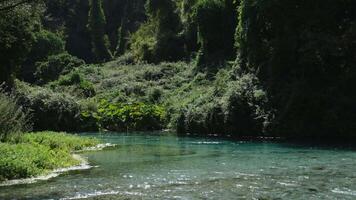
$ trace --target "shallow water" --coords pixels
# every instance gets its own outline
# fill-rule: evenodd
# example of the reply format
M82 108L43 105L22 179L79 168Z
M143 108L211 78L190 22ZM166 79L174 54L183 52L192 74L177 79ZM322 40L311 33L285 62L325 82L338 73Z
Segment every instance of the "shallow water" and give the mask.
M356 151L333 148L321 148L291 145L269 142L238 142L210 139L178 138L174 136L159 136L113 134L109 135L94 135L107 142L118 144L117 147L97 152L89 152L81 154L95 167L87 170L68 172L52 179L32 184L0 187L0 199L87 199L230 199L356 199Z

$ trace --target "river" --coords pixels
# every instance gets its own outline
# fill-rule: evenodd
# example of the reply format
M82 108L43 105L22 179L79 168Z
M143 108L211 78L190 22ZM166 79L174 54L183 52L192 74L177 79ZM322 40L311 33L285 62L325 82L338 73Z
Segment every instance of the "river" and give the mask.
M0 199L29 199L33 200L42 199L93 199L97 200L118 199L261 199L356 199L356 151L331 147L321 147L296 145L274 142L261 142L231 141L214 139L182 138L154 133L144 134L86 134L86 136L94 136L119 146L100 151L83 153L82 157L86 157L92 167L91 169L67 172L57 177L31 184L0 187Z

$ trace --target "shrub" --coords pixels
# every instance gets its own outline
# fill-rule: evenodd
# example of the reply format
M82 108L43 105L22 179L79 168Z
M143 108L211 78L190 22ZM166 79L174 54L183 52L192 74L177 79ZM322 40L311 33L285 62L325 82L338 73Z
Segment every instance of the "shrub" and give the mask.
M125 85L123 89L123 92L128 96L133 95L140 96L144 96L145 94L145 85L141 84L143 83L137 82L130 85Z
M92 97L96 95L96 92L93 84L89 81L85 79L79 71L73 71L73 72L64 76L61 76L58 80L58 81L51 83L50 87L55 88L58 86L74 86L76 90L75 93L79 95L76 96L80 96L81 95L85 97Z
M74 98L66 94L62 93L55 93L47 89L38 87L31 87L25 84L19 83L17 87L17 94L19 97L19 103L29 110L33 120L35 130L43 130L66 131L77 131L77 123L79 119L80 109L79 105Z
M124 54L117 58L116 61L118 65L130 65L134 63L134 57L132 53L130 52L128 52Z
M57 79L62 75L63 75L67 74L73 70L73 69L85 64L86 63L82 60L77 58L67 53L62 53L64 54L60 54L52 56L51 56L45 61L36 63L36 69L35 76L37 83L41 84L45 84L51 81L53 81Z
M81 83L83 78L82 77L80 73L76 71L76 72L71 73L66 76L61 76L58 81L58 85L64 86L68 86L72 85L79 84Z
M80 125L80 130L83 131L98 131L100 128L100 117L98 113L98 104L95 100L89 99L85 99L87 100L82 101L80 105L81 105Z
M260 85L256 76L249 74L241 74L234 72L239 70L234 68L230 69L229 68L221 70L214 76L215 80L206 80L206 74L198 73L190 83L182 87L171 93L172 97L166 101L168 117L170 121L170 127L176 128L179 134L185 134L189 133L195 135L213 135L238 137L249 136L257 136L265 134L264 129L266 124L270 119L271 115L267 107L268 102L266 94Z
M163 107L155 105L140 103L125 104L123 103L110 103L106 100L102 100L99 105L97 113L82 113L82 115L90 115L96 118L99 122L101 127L108 130L119 131L138 131L159 130L163 128L164 122L165 111Z
M260 89L258 84L257 79L253 74L247 74L240 77L237 81L233 81L228 84L228 89L223 98L223 110L226 114L225 119L227 129L229 133L238 136L256 136L263 135L263 125L266 116L264 112L265 105L267 101L266 93Z
M159 103L161 100L163 93L163 91L159 88L154 88L149 90L148 99L151 103Z
M28 112L22 107L18 105L18 99L12 94L5 93L0 87L0 142L5 141L11 138L12 137L16 137L23 132L29 130L31 127L29 120Z

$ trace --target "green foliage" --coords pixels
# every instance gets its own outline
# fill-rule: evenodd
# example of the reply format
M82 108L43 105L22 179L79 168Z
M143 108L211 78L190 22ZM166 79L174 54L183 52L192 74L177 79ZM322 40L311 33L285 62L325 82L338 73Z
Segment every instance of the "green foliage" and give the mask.
M145 20L145 10L144 8L145 0L135 0L127 1L129 0L118 1L114 1L106 1L107 7L106 5L108 16L108 21L109 33L111 30L111 40L112 44L116 44L116 46L113 45L112 47L115 48L115 56L118 57L126 53L129 47L128 41L130 36L130 32L136 32L141 23Z
M94 86L91 82L83 78L83 77L78 71L74 71L64 76L61 76L58 80L58 81L51 83L51 87L54 88L58 86L74 86L76 90L77 89L80 90L76 92L86 97L92 97L96 94Z
M36 82L40 84L45 84L51 81L55 81L56 80L62 75L68 74L70 72L74 69L86 63L82 60L77 58L67 53L63 53L63 54L54 55L49 57L46 61L36 63L36 70L35 74Z
M149 101L153 103L158 103L160 102L162 98L163 92L161 89L157 88L153 88L149 91L148 95Z
M78 103L74 98L67 94L63 93L55 93L44 88L36 87L31 87L23 83L18 83L17 86L16 91L19 98L19 103L27 109L29 109L31 114L34 127L33 126L34 130L42 130L65 131L77 131L78 129L77 122L79 122L80 107Z
M100 143L97 139L80 137L76 135L72 135L64 133L52 132L50 132L46 131L48 132L43 132L29 133L25 134L20 138L19 142L29 144L35 145L37 144L46 146L53 150L54 149L69 151L79 151L89 147L95 146Z
M198 46L198 29L195 10L198 0L181 0L180 4L179 2L180 15L182 26L182 35L184 36L186 57L189 58L191 57L193 53L198 51L199 47Z
M153 127L161 127L168 121L170 128L176 128L183 133L197 133L240 136L249 135L309 136L314 135L354 135L355 125L355 94L352 87L356 83L355 60L355 24L356 16L354 10L356 4L351 0L333 1L234 0L110 0L46 1L45 17L39 20L42 11L33 3L10 8L11 12L2 12L1 7L12 5L8 0L0 2L0 81L11 87L16 70L22 64L20 79L41 84L44 88L26 86L25 92L20 89L19 93L24 106L33 108L35 127L74 130L74 124L78 122L83 129L150 129L137 122L136 118L145 118L140 109L162 105L167 110L164 121L152 120ZM86 65L71 55L75 55L88 61L99 63L111 60L111 51L115 50L118 60L98 65ZM134 112L137 108L141 114L125 124L122 112ZM197 65L184 63L160 63L164 61L188 59L195 57L191 62ZM64 42L60 39L65 37L68 54L64 53ZM237 57L237 61L231 69L229 61ZM107 105L96 103L101 99L107 99ZM86 100L97 106L87 107ZM144 64L145 60L160 65ZM110 117L117 110L118 115ZM52 125L42 125L49 121ZM36 69L35 77L31 76Z
M48 56L58 54L63 52L65 44L63 40L54 33L45 30L41 30L41 31L35 33L35 40L32 46L32 49L29 55L28 55L32 60L37 61L41 61L47 58Z
M5 93L0 87L0 142L6 141L14 137L18 137L22 132L26 131L31 128L31 126L29 120L28 112L22 107L18 105L18 98L11 94Z
M8 87L12 87L15 73L19 67L25 59L31 48L32 43L34 39L33 33L35 29L39 22L38 16L40 12L39 11L36 4L28 4L26 3L19 6L9 8L11 11L0 11L0 83L5 82ZM4 6L6 7L12 3L2 1L0 6Z
M97 145L100 141L93 139L85 139L77 136L61 133L44 132L40 133L35 133L25 134L15 143L0 143L0 181L12 179L27 178L47 173L54 169L72 166L80 163L75 159L71 156L71 152L74 151L82 150L87 147L91 147Z
M74 73L71 73L66 76L62 76L58 81L58 85L69 86L69 85L80 84L83 80L83 79L80 73L76 72L72 72Z
M81 105L80 125L81 132L82 131L96 131L100 130L101 125L100 124L100 120L101 118L98 113L98 102L93 99L86 99L82 101L81 101L80 105Z
M92 47L92 51L95 57L95 61L98 62L108 61L112 59L112 55L109 49L110 44L109 43L109 39L105 32L106 19L102 6L102 0L91 0L89 15L88 27L91 35Z
M94 62L95 57L92 52L92 47L91 36L90 32L87 27L88 23L88 13L90 9L90 0L78 0L74 1L68 0L55 1L49 0L45 0L46 8L46 16L51 16L43 19L43 23L48 29L53 31L62 33L65 37L66 43L66 50L70 54L84 60L89 63Z
M176 129L179 134L228 136L237 138L247 136L258 136L264 134L263 129L270 118L270 113L265 109L268 103L266 94L262 89L258 80L253 74L240 75L236 77L235 72L235 68L219 70L213 80L207 80L207 74L199 73L188 83L170 92L170 97L165 100L168 115L167 117L170 122L169 127Z
M312 135L325 136L329 135L348 136L353 134L355 130L355 104L351 102L355 99L355 92L350 92L355 82L356 73L353 66L356 60L350 53L356 49L355 42L355 24L356 16L353 9L356 5L354 1L334 1L330 0L324 1L319 0L313 1L286 1L280 0L272 1L243 0L240 6L240 22L237 37L238 41L237 46L240 50L240 57L243 70L255 73L268 92L269 97L276 117L270 127L270 131L278 135L295 136L308 136Z
M197 62L199 69L206 67L208 67L208 70L217 71L217 69L210 69L212 68L216 68L216 65L222 64L225 60L233 58L234 51L233 48L233 42L234 30L236 26L235 14L235 10L236 6L233 2L233 0L228 0L224 1L220 0L199 0L196 6L196 20L198 28L198 41L200 48L198 55Z
M54 33L45 30L41 30L34 33L34 40L30 51L25 62L21 65L21 70L18 77L23 80L33 83L36 82L34 74L36 71L36 62L42 62L46 61L49 56L55 55L64 52L65 43L62 39Z
M47 147L39 145L35 146L28 144L8 144L0 143L0 151L1 155L0 162L0 181L11 179L27 178L45 173L47 168L47 170L54 169L61 166L61 168L63 164L66 164L62 167L78 164L71 156L62 151L55 152Z
M164 110L162 107L155 105L151 105L142 103L126 104L116 103L118 104L111 104L103 100L100 104L98 111L100 116L102 116L101 121L102 126L111 130L119 130L123 131L128 130L159 130L162 128L164 116Z
M130 131L134 130L138 131L159 130L163 128L165 112L163 107L157 105L153 105L141 103L134 103L130 104L124 103L110 103L106 100L102 100L99 105L97 113L82 112L82 116L87 118L92 117L98 119L101 127L108 130L121 131Z
M154 34L155 32L155 25L152 21L151 23L146 23L142 25L141 26L137 32L136 32L131 36L130 45L132 53L134 56L135 61L142 61L146 60L147 61L152 61L154 58L153 52L155 47L157 43L157 39L156 39Z
M137 61L144 61L153 62L157 63L163 61L175 61L182 58L184 56L183 41L177 33L179 32L181 28L180 19L176 11L175 3L171 0L148 0L145 5L148 18L147 22L141 26L139 30L132 36L131 41L131 48L134 55Z

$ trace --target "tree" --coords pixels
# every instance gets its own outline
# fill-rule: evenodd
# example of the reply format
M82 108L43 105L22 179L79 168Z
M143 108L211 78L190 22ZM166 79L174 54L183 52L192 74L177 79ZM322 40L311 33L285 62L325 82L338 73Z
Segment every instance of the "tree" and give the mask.
M185 50L187 58L190 58L192 53L197 52L199 48L198 43L198 39L197 35L198 31L196 19L195 14L195 5L197 4L197 0L181 0L180 5L180 15L182 23L183 29L182 33L183 33L184 38Z
M26 57L31 48L34 37L33 33L39 25L40 21L40 15L41 11L37 6L36 1L1 1L0 4L0 83L5 82L6 86L10 89L13 85L13 80L15 76L16 71Z
M184 54L184 42L179 34L181 32L182 28L179 16L176 12L176 4L171 0L148 0L145 5L148 18L147 22L142 25L139 30L135 33L131 39L131 48L137 60L145 60L150 62L173 61L183 58Z
M197 59L198 69L205 68L210 71L216 71L216 66L223 64L225 60L234 58L234 42L233 38L236 27L236 21L235 10L236 6L233 0L199 0L196 6L196 18L198 29L198 42L200 47L198 57Z
M20 79L31 83L35 82L34 78L34 74L36 70L36 62L45 61L49 56L62 53L64 52L65 44L63 40L54 33L45 30L41 30L34 33L34 40L30 51L25 61L22 65L18 77Z
M23 5L30 4L36 4L40 2L42 0L1 0L0 3L0 11L1 13L8 12L12 11L18 7L25 6Z
M354 64L356 60L355 52L356 48L355 40L356 36L355 26L356 16L355 10L356 2L349 0L336 1L330 0L301 1L297 0L286 1L282 0L271 1L266 0L242 0L239 15L240 20L237 37L240 58L242 67L245 71L255 73L267 91L271 105L275 111L275 118L270 128L270 132L281 135L294 136L349 136L354 135L356 128L356 110L354 86L356 82L356 76Z
M91 0L91 4L90 6L88 27L91 35L92 49L92 51L95 57L95 61L97 62L101 62L108 61L112 59L112 55L109 49L109 45L110 46L108 37L105 33L106 18L103 9L101 0Z

